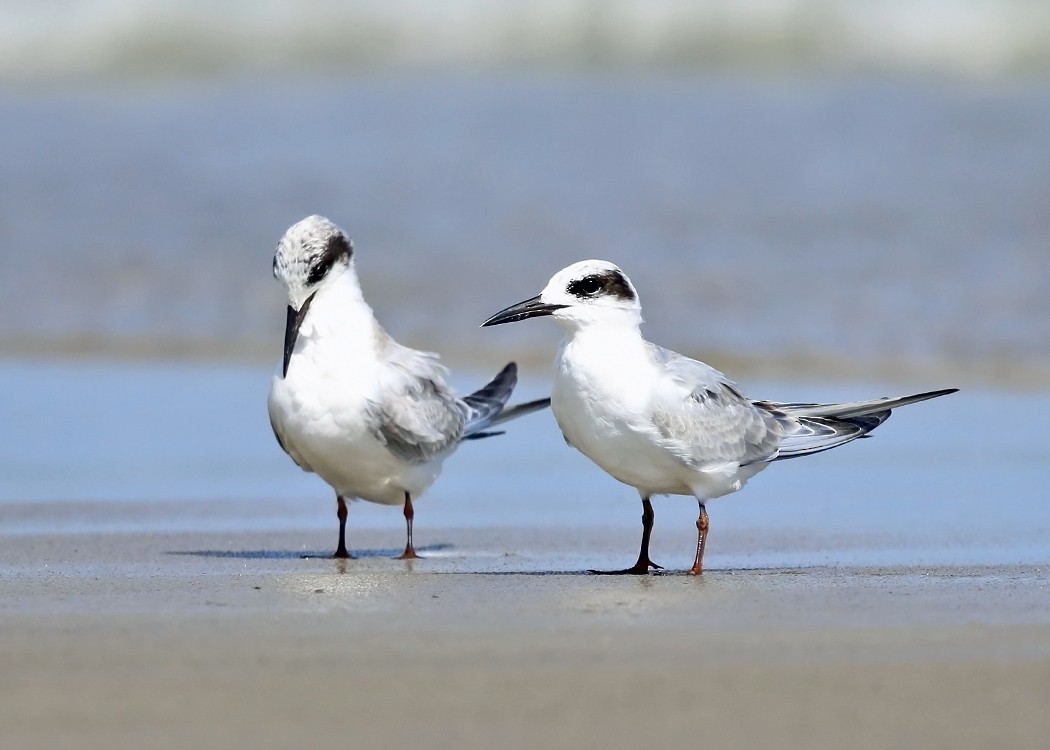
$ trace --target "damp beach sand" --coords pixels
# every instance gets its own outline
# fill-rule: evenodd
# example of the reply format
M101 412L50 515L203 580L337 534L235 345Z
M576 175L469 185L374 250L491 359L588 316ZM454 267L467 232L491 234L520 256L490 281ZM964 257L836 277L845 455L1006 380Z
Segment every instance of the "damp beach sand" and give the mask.
M63 419L22 419L19 435L1 442L0 514L0 745L20 748L257 747L310 746L472 748L721 746L726 747L1037 747L1050 729L1050 516L1044 499L1046 451L1040 442L1050 409L1046 395L971 389L896 413L874 438L810 459L772 466L734 497L711 504L710 570L703 576L594 577L586 569L620 567L634 559L640 530L638 498L562 444L549 413L516 421L511 435L464 446L417 508L416 537L423 561L392 561L404 539L401 515L386 507L352 504L348 542L358 559L342 563L327 558L336 540L335 503L321 482L286 465L264 422L268 369L232 366L28 363L0 366L0 387L21 395L10 416L52 414ZM695 540L695 505L685 498L657 498L652 558L672 570L688 568ZM755 396L844 398L906 391L911 385L748 384ZM542 377L526 372L520 397L533 398ZM71 442L63 431L93 437Z
M6 539L0 554L0 660L4 664L0 734L7 748L278 747L299 746L484 748L688 746L699 742L726 747L1038 747L1050 731L1050 597L1047 565L827 565L723 567L719 560L790 547L794 540L774 534L723 533L712 550L712 570L702 576L600 577L582 572L585 563L613 563L608 548L631 554L631 534L610 529L426 529L428 559L409 563L387 559L399 545L400 529L357 534L358 560L300 559L302 536L285 533L38 535ZM856 539L832 536L819 541L828 560L854 558ZM305 539L321 551L331 535L312 531ZM672 533L669 538L687 552L688 534Z

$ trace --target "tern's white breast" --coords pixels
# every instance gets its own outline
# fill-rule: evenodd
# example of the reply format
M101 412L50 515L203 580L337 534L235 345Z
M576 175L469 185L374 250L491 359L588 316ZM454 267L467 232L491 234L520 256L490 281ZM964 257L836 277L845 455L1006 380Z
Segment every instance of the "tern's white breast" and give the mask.
M653 367L640 336L625 336L622 331L587 330L579 332L564 342L558 356L552 392L552 410L567 441L616 479L647 493L692 494L687 479L689 472L682 462L657 443L658 438L649 417L655 379Z
M692 495L702 499L715 498L738 490L748 478L762 468L764 464L743 468L733 463L701 471L670 450L652 419L654 407L673 408L677 401L685 402L690 396L649 354L646 343L636 329L594 327L578 331L564 342L558 356L552 394L552 409L563 434L570 443L615 478L638 489L643 495L666 494Z
M380 359L385 337L366 304L349 304L332 290L316 295L301 328L286 376L274 378L269 400L270 416L288 452L302 467L318 474L341 495L387 504L403 504L406 490L417 498L440 473L440 460L424 465L408 463L391 454L376 436L369 406L382 396L384 366Z

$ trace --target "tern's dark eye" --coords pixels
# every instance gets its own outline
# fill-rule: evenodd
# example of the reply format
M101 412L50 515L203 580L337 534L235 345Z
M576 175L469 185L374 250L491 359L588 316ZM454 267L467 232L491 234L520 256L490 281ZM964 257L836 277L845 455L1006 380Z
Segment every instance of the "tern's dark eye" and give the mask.
M320 256L316 258L310 268L307 280L308 284L317 284L325 277L336 263L342 261L348 261L352 255L352 245L346 236L341 233L336 233L329 238Z
M568 291L575 296L579 297L596 295L603 287L603 279L596 275L592 275L574 281L569 284Z
M336 257L329 255L321 255L309 269L307 280L307 284L317 284L328 274L335 262Z
M635 300L636 296L629 282L618 269L611 269L598 273L593 273L568 283L567 292L580 299L593 298L620 300L629 302Z

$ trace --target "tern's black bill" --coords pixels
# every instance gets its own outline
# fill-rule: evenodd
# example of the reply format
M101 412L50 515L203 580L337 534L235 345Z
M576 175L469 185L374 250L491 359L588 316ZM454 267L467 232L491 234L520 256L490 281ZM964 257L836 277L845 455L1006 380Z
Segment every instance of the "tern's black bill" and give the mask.
M310 295L297 312L292 306L288 306L287 311L286 326L284 344L284 353L282 377L286 376L288 371L290 360L296 343L300 328L306 316L314 295Z
M506 308L492 316L483 323L481 327L486 327L501 324L521 321L529 318L550 315L556 311L566 307L568 305L544 303L540 301L541 297L537 296Z

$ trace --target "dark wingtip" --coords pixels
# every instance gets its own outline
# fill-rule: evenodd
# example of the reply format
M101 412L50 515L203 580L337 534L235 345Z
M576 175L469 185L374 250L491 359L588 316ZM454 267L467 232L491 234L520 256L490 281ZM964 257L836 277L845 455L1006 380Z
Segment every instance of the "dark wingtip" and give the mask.
M959 388L949 388L945 389L940 389L927 392L917 395L916 398L922 400L926 400L952 394L958 392Z
M503 435L506 431L485 431L483 432L468 434L464 435L462 439L463 441L483 439L485 438Z
M537 399L517 405L516 407L523 411L536 410L551 407L551 397L545 397L543 398Z

